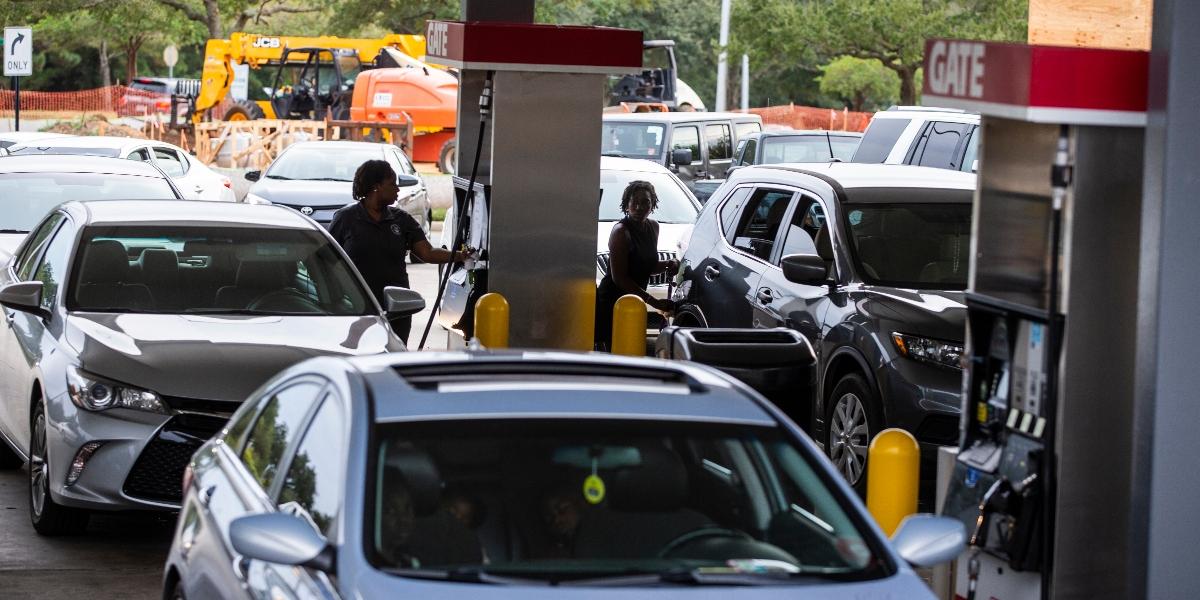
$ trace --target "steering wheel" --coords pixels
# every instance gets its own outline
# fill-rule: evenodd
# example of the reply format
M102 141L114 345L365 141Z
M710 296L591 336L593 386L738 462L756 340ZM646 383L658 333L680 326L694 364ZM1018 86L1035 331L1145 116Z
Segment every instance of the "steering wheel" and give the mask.
M723 538L752 539L746 533L726 528L714 526L707 526L698 529L683 533L666 544L657 554L657 558L670 558L672 554L684 547L699 540L710 538Z
M296 290L285 289L268 292L252 301L247 308L251 310L274 311L297 313L324 313L323 309L312 300Z

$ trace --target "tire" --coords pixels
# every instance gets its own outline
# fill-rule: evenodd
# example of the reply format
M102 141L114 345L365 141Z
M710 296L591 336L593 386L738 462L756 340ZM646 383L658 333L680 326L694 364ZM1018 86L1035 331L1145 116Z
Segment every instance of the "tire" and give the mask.
M835 468L860 495L865 495L867 475L867 451L871 440L882 428L877 395L861 374L853 373L843 377L834 388L826 404L825 425L826 452Z
M453 175L455 170L456 150L455 140L452 138L444 143L439 152L437 166L441 173Z
M263 109L253 101L245 100L236 101L224 114L223 120L228 121L241 121L261 119L265 116Z
M24 460L2 440L0 440L0 470L12 470L20 468L24 464Z
M54 502L49 491L49 464L47 460L46 425L44 404L40 402L36 406L31 422L31 429L29 481L30 485L30 515L33 526L37 533L44 536L76 535L83 532L86 528L89 518L89 512L62 506Z

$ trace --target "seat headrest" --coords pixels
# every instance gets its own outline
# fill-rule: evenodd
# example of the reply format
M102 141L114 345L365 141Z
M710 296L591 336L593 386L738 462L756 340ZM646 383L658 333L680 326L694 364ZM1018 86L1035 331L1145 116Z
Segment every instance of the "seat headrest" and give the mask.
M118 240L93 240L88 244L84 254L79 281L84 284L95 284L122 283L127 279L129 268L128 255L126 249Z
M833 261L834 255L828 226L824 226L819 229L815 238L815 244L818 256L827 261Z
M640 466L616 469L608 492L610 505L613 509L634 512L664 512L677 510L683 506L687 496L688 478L685 466L679 456L673 451L661 446L638 447L641 458Z
M385 486L384 494L388 493L393 484L401 484L410 495L416 516L426 516L435 512L438 508L443 488L443 483L436 465L431 456L425 451L409 446L399 446L389 450L385 463L386 471L384 476Z
M148 248L143 250L138 260L138 264L144 276L165 275L170 276L178 271L178 256L175 251L167 249Z
M287 283L286 275L283 263L276 261L243 261L239 264L236 280L236 287L259 289L274 289L284 287Z

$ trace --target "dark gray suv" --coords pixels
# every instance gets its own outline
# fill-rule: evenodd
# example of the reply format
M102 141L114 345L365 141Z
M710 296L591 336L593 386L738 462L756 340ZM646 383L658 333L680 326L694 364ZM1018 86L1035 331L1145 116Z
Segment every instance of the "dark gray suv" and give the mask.
M922 444L922 456L930 466L921 470L931 478L935 447L957 442L961 371L958 363L964 336L965 310L961 293L967 283L974 174L915 166L824 163L744 167L734 172L703 209L684 252L684 277L673 298L680 303L675 325L699 327L792 327L810 339L818 358L818 394L810 415L813 437L821 443L839 471L860 490L864 487L868 444L884 427L900 427L914 434Z

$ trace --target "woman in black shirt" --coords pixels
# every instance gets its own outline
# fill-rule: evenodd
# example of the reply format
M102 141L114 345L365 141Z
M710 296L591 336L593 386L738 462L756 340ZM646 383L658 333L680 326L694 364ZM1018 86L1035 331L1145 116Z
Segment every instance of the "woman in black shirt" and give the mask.
M399 190L396 174L388 163L382 160L369 160L357 169L353 182L352 193L356 202L340 209L334 215L329 228L331 235L340 244L362 275L372 293L385 309L384 286L410 287L405 260L409 251L426 263L441 263L458 262L469 255L471 251L459 252L432 247L416 220L403 210L391 205L396 202ZM397 335L407 343L412 321L411 316L393 320L392 326Z
M651 275L665 271L678 270L677 260L659 261L657 249L659 224L648 216L657 208L658 198L651 183L639 180L630 182L622 194L621 209L626 216L613 227L608 243L610 262L609 270L597 288L595 345L598 350L609 350L612 333L613 308L620 297L627 294L636 295L653 308L665 312L673 309L673 303L668 299L656 299L646 290Z

